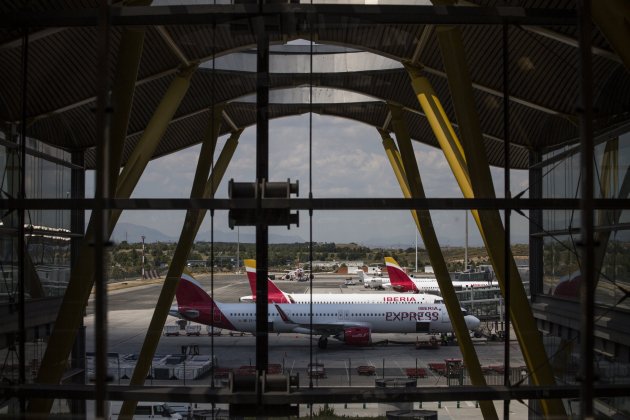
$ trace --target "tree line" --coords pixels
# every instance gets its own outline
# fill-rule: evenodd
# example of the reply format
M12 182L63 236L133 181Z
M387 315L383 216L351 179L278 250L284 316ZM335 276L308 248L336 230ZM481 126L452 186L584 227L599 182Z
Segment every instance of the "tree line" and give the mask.
M338 244L331 242L320 242L311 244L303 243L270 244L268 250L268 262L271 270L286 270L298 267L308 268L309 260L335 262L339 265L349 261L367 264L384 264L384 257L389 256L394 257L401 266L415 268L416 260L416 251L414 247L402 248L373 248L354 243ZM143 252L142 243L129 243L124 241L113 245L110 249L110 278L117 279L139 277L142 270L142 257L144 253L144 270L166 271L175 251L176 243L157 242L153 243L145 243ZM215 265L215 270L234 271L237 265L236 257L238 252L239 267L244 259L254 259L256 253L255 244L247 243L195 242L188 256L188 260L196 263L190 267L193 271L201 271ZM464 247L446 247L441 249L450 272L463 270ZM485 249L481 247L468 247L469 264L487 264L488 258ZM426 250L418 248L418 267L420 271L430 263ZM527 245L513 245L514 255L527 255Z

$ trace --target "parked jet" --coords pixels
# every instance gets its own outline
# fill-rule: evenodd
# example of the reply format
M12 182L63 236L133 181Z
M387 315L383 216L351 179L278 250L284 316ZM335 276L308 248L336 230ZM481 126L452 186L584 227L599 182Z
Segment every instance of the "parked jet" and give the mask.
M351 345L368 345L371 341L371 333L441 333L452 332L452 327L444 304L420 304L416 302L394 302L378 304L268 304L268 312L269 332L310 334L320 336L318 346L323 349L327 346L329 336ZM233 331L256 333L256 305L252 303L221 303L212 299L192 276L182 276L176 291L177 310L184 319ZM476 317L469 315L463 310L467 327L473 331L479 329L480 321Z
M426 292L432 292L439 293L440 289L436 278L410 278L407 274L392 257L385 257L386 266L393 289L399 292L411 292L415 293ZM491 281L466 280L462 281L452 281L453 286L457 289L476 287L487 287L492 285Z
M363 283L364 287L369 288L379 289L383 290L384 289L391 288L392 286L389 278L385 277L377 276L370 276L363 271L362 269L357 272L359 278Z
M308 293L299 294L295 293L287 293L279 289L273 281L268 278L268 303L309 303L312 295L312 303L337 303L341 304L350 303L377 303L400 302L433 303L443 303L443 299L433 294L420 294L405 296L398 294L352 293L331 293L327 294L317 293L312 294ZM256 260L250 259L246 259L244 263L252 292L252 296L244 296L240 298L240 302L255 302L256 298Z

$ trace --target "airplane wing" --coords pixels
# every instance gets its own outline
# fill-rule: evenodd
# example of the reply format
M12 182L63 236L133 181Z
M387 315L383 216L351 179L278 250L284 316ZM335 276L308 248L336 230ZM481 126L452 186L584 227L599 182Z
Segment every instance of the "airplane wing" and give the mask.
M312 327L313 334L322 335L335 335L342 332L349 327L358 327L371 328L370 323L360 322L338 321L329 323L313 322ZM295 325L295 328L299 330L310 330L312 324L308 323L300 323L293 320L276 304L275 306L283 322L287 324Z

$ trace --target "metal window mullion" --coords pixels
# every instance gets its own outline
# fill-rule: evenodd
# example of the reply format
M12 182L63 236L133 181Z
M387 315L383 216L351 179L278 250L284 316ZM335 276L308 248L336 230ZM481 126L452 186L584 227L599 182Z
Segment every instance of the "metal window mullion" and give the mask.
M26 266L25 215L26 209L22 209L18 214L18 255L19 273L18 280L19 284L18 295L19 310L18 319L19 370L19 383L24 385L26 381L25 352L25 333L26 329L25 322L25 284L26 278L25 274ZM22 57L21 69L22 73L21 86L21 113L22 123L20 133L20 176L19 197L22 199L26 198L26 127L27 109L28 67L28 51L29 37L28 26L24 26L23 30L22 49L21 53ZM25 412L26 408L26 400L21 396L19 403L21 412Z
M108 68L110 40L111 34L110 16L111 6L107 0L101 0L99 6L99 13L96 79L95 83L97 90L96 113L96 147L95 198L94 218L95 222L94 237L94 268L95 312L95 331L101 331L95 335L95 369L96 373L95 384L97 396L95 403L96 418L105 418L109 415L106 403L108 399L107 368L107 291L106 287L107 277L104 260L106 250L105 245L109 238L108 229L109 214L107 200L110 196L109 173L110 156L109 119L110 106L108 82L109 74Z
M416 198L384 197L379 199L369 198L271 198L261 200L261 209L318 210L409 210L414 209L427 210L466 210L473 209L482 210L493 209L530 210L534 209L553 210L579 210L579 199L569 198L558 199L514 198L510 199L498 198ZM118 210L166 210L211 209L218 210L241 209L257 209L257 202L253 199L166 199L148 199L144 198L126 199L106 199L108 208ZM0 208L16 209L94 209L94 199L71 199L0 199ZM630 198L593 199L593 209L621 209L630 208Z
M504 24L502 30L502 57L503 89L503 120L504 142L504 198L511 199L510 172L510 106L509 102L510 98L509 73L509 40L508 25ZM511 296L510 273L509 267L511 258L510 249L510 240L511 226L510 221L511 209L507 208L504 211L505 238L504 243L505 293L505 328L504 351L504 373L503 384L510 389L510 318ZM509 412L510 400L504 400L504 409L503 413L504 419L509 419Z
M269 38L264 28L264 21L260 20L257 35L257 83L256 160L256 181L258 188L258 193L256 199L257 218L256 225L256 293L257 297L256 304L256 365L257 375L261 376L268 366L268 287L267 283L268 263L268 227L262 205L263 183L269 180L269 168L268 164L269 152L268 114L269 98ZM262 387L258 387L257 397L260 403L262 396Z
M593 81L591 45L592 41L592 29L591 0L583 0L578 3L579 15L579 36L580 52L579 56L580 72L581 110L580 127L581 147L580 162L582 176L580 213L581 227L581 246L582 250L581 261L580 301L581 307L580 330L581 363L580 416L584 418L591 418L594 414L593 392L595 384L594 357L594 287L595 283L594 262L594 207L593 202L594 196L593 163L592 154L594 149L593 130Z

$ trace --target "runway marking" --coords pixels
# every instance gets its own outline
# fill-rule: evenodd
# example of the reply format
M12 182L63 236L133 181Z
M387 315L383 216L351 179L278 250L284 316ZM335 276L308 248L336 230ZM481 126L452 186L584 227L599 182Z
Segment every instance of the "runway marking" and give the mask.
M219 290L229 287L234 286L231 284L227 284L229 285L222 286L218 288L215 287L213 291L216 292L218 290Z

